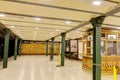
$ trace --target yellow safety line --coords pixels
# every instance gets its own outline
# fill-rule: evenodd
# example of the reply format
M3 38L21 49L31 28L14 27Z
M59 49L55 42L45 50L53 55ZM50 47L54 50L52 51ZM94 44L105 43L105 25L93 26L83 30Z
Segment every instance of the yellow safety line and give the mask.
M60 52L58 55L58 65L60 65Z
M115 65L114 64L113 71L113 77L114 79L112 80L117 80L116 77L116 73L117 73Z

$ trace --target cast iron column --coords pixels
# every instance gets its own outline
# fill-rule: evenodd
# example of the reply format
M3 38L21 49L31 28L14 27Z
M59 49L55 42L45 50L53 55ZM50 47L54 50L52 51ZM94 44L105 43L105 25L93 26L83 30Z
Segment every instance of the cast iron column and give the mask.
M3 68L7 68L8 58L9 45L9 39L10 31L11 30L7 29L6 28L5 33L4 45L4 49L3 60Z
M46 40L46 56L48 56L48 42L50 41Z
M62 38L61 43L62 41L61 50L61 66L64 66L64 58L65 46L65 37L66 33L61 33Z
M20 38L19 49L19 56L21 56L21 52L22 46L22 40Z
M55 40L54 36L52 39L51 37L52 42L51 47L51 51L50 60L53 60L54 50L54 38Z
M101 26L103 22L105 17L104 16L100 16L100 17L90 19L92 20L90 21L93 27L93 80L101 80Z
M17 54L18 44L18 36L16 36L15 38L15 42L14 55L14 60L18 59L17 58Z

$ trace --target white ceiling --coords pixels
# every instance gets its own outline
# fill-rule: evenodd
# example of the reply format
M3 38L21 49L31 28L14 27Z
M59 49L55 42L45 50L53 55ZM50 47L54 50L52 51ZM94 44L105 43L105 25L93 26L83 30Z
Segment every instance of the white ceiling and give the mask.
M59 34L75 27L85 21L87 21L94 17L98 16L103 13L105 13L119 6L119 4L120 0L102 0L102 4L99 6L94 5L91 3L95 0L7 0L0 0L0 13L7 15L4 17L0 17L0 22L2 22L4 24L16 34L24 40L47 40ZM91 25L87 25L82 27L67 34L67 35L66 39L72 39L81 37L83 33L93 27ZM104 24L107 24L118 25L119 28L120 26L120 17L116 17L110 16L105 19ZM60 41L61 40L61 36L60 36L55 39L56 41ZM70 21L71 23L72 24L67 24L66 21ZM118 13L114 15L120 16L120 13ZM39 16L40 20L35 20L35 18L38 18ZM102 26L105 27L109 27L106 25ZM14 28L10 26L15 26ZM115 26L110 26L113 27Z

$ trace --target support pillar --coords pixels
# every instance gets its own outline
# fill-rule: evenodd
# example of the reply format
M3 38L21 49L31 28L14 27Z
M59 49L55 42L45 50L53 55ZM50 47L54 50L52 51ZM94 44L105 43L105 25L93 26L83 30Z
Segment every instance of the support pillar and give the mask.
M65 39L66 33L61 33L62 38L61 43L62 43L61 48L61 66L64 66L64 58L65 46Z
M54 38L55 40L54 36L52 39L51 37L52 42L51 47L51 51L50 60L53 60L54 50Z
M14 60L18 59L17 58L17 54L18 46L18 37L16 35L15 39L15 43L14 54Z
M100 17L90 19L92 20L90 21L93 27L93 80L101 80L101 26L103 22L105 17L104 16L100 16Z
M4 49L3 60L3 68L7 68L8 58L9 45L9 39L10 31L11 30L7 29L6 28L5 33L4 45Z
M22 44L22 40L20 38L19 49L19 56L21 56Z
M46 44L46 56L48 56L48 43L49 41L47 39Z

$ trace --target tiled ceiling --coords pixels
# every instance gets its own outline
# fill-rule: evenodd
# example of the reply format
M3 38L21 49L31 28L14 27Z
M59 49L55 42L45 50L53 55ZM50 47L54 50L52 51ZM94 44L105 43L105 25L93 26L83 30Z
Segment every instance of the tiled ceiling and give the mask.
M86 21L88 21L92 18L98 16L107 12L119 6L120 0L98 0L103 2L102 3L102 4L98 6L99 5L93 5L92 2L96 0L0 0L0 15L3 14L6 16L0 16L0 22L1 22L14 32L14 33L20 37L24 40L47 40L61 33L73 28L82 23ZM92 28L92 26L91 25L87 25L82 27L68 33L66 39L72 39L81 37L83 33ZM119 28L120 26L120 13L116 13L115 16L110 16L105 19L104 24L108 24L113 25L108 28L114 27L114 25L118 25ZM57 41L59 41L61 40L61 36L58 37L54 39ZM108 25L104 25L101 27L108 27Z

